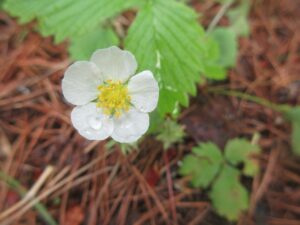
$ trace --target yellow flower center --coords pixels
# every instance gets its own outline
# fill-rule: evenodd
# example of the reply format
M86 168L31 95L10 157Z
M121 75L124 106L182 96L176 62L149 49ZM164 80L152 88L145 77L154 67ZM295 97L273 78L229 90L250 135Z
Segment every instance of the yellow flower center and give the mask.
M97 89L101 92L98 96L97 103L97 107L100 107L106 115L110 115L118 117L125 111L125 112L129 110L131 98L128 91L127 85L124 85L122 82L118 81L113 81L109 80L102 83L104 84L99 85Z

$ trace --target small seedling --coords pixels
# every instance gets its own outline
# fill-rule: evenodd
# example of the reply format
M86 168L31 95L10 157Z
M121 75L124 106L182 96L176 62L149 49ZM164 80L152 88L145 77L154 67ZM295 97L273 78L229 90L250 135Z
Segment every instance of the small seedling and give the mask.
M159 129L159 133L157 134L156 139L162 142L165 150L169 148L173 144L182 142L185 135L184 129L182 125L178 124L177 122L170 119L166 119L168 120L165 120Z
M245 139L237 138L229 141L225 147L224 153L223 155L218 146L212 143L205 143L201 144L197 147L193 148L192 153L185 157L180 168L180 174L186 176L190 176L192 186L198 188L205 188L209 189L209 195L213 205L217 212L221 215L232 221L237 220L240 213L248 208L249 200L248 191L239 181L241 175L249 176L252 177L256 175L259 169L258 164L251 156L260 152L259 146L252 144ZM242 169L238 169L240 165L242 165Z

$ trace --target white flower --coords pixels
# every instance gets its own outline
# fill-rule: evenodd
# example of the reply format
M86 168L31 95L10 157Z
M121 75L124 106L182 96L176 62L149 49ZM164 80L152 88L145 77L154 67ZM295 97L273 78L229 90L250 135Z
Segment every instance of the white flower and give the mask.
M134 56L130 52L122 50L117 47L112 47L104 49L100 49L94 52L90 61L78 61L71 65L65 72L62 82L62 91L65 98L72 104L77 105L73 110L71 114L71 122L81 135L90 140L103 140L110 136L116 141L124 143L130 143L135 141L141 137L147 130L149 126L149 117L148 113L154 110L157 106L159 91L158 85L151 71L144 71L133 76L137 68L137 63Z

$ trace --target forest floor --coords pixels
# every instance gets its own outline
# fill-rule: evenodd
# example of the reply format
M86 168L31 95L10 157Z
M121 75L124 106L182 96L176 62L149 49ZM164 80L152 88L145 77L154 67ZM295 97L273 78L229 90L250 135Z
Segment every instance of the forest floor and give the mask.
M53 170L50 176L40 190L32 190L33 195L38 196L41 203L60 225L141 225L145 224L154 225L164 224L179 225L225 225L233 224L218 216L212 208L206 192L190 188L187 179L178 175L178 162L198 143L204 141L212 141L223 147L227 140L234 137L242 136L250 139L255 132L259 132L261 136L259 143L264 151L258 157L261 172L253 179L243 178L243 182L251 192L249 210L239 217L237 225L300 225L300 159L292 154L290 146L290 127L283 119L281 115L268 108L235 97L221 96L208 91L210 87L221 87L226 89L237 90L267 99L275 103L300 104L300 6L297 0L266 0L253 6L250 16L251 37L241 39L237 66L229 72L229 79L225 82L199 86L198 96L192 99L189 108L184 109L180 119L187 133L184 142L171 147L168 151L164 151L161 143L149 136L139 145L138 149L127 156L123 155L116 145L110 152L105 149L105 142L88 141L78 135L71 125L69 116L71 108L64 100L61 93L61 80L65 69L70 63L66 49L67 43L54 45L51 38L44 38L35 32L32 25L20 26L6 14L0 12L0 163L1 174L15 178L6 184L0 181L0 213L11 207L15 207L14 213L7 215L3 221L16 225L25 225L46 224L42 218L41 212L30 205L20 202L20 187L16 180L27 190L42 180L39 176ZM203 13L204 25L214 16L218 8L211 4L201 4L197 1L192 1L192 6L198 11ZM226 18L220 22L226 25Z

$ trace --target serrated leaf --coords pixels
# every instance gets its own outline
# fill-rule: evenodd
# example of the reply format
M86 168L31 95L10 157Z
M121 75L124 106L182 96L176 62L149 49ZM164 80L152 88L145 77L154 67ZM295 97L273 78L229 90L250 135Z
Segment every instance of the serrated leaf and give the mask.
M226 69L218 63L218 62L220 58L220 51L218 43L212 38L208 37L206 39L206 53L203 59L203 72L206 78L217 80L222 80L226 78Z
M83 1L65 0L54 0L49 3L49 1L43 0L31 0L27 1L21 0L7 0L5 7L12 15L20 17L20 22L27 22L35 18L37 18L39 22L39 28L42 34L46 36L50 35L54 35L56 42L60 42L67 38L70 38L82 35L92 30L104 21L115 16L122 11L135 5L140 4L138 0L87 0Z
M69 51L73 60L88 60L96 49L106 48L110 46L118 46L119 44L119 39L115 32L114 32L112 28L109 27L105 28L101 27L97 27L96 29L81 36L75 37L71 39L71 42L69 47Z
M245 139L236 138L231 140L226 144L225 151L225 157L230 163L234 165L238 165L240 163L244 163L243 173L248 176L254 176L259 171L259 167L258 162L251 158L252 155L260 152L260 148L256 145L252 145L250 142Z
M299 106L294 108L293 108L285 113L286 118L292 123L292 134L291 138L292 148L293 152L297 155L300 155L300 108Z
M21 0L6 0L3 5L3 8L10 13L10 15L14 16L15 17L19 17L19 22L22 23L26 23L36 18L40 15L44 13L50 5L48 0L25 0L27 1Z
M166 119L168 120L165 120L157 127L159 131L158 135L157 135L156 139L162 142L165 150L169 148L172 145L176 143L182 142L185 135L184 129L182 125L178 124L177 122L170 119Z
M215 144L211 143L206 143L192 149L193 153L187 156L183 159L182 165L179 172L183 175L191 175L191 184L195 187L201 187L205 188L209 186L219 171L221 164L223 158L219 148Z
M240 184L239 179L240 172L236 169L230 166L225 165L221 173L217 179L214 183L212 189L210 193L210 197L212 201L214 207L219 214L223 216L232 221L237 220L239 216L242 211L248 209L249 200L248 193L246 189Z
M156 111L154 111L149 114L150 116L150 124L149 128L147 132L149 134L157 134L161 129L161 125L165 120L166 119L162 116L155 110Z
M235 66L237 57L238 49L237 37L235 33L232 29L223 27L219 27L215 29L210 33L210 37L211 37L218 43L220 51L220 56L218 62L220 66L227 67L231 67Z
M39 26L41 31L44 35L48 35L55 34L55 41L59 42L67 38L83 34L91 30L101 23L109 18L113 17L122 11L130 7L132 5L129 3L135 3L135 1L130 0L126 1L122 0L87 0L83 1L65 0L57 0L51 4L51 8L49 7L46 13L40 16L40 22Z
M153 71L160 85L160 97L158 105L158 109L161 114L168 112L172 112L178 101L183 106L188 106L188 94L196 94L196 88L195 83L201 79L199 75L203 68L201 60L205 47L202 41L204 35L204 31L197 21L197 14L190 8L181 3L170 0L157 0L155 1L148 1L147 5L138 13L137 17L129 29L128 35L125 41L125 47L135 55L139 63L139 71L148 69Z
M220 51L218 43L212 38L210 37L208 37L205 39L206 43L205 43L207 46L206 51L205 58L212 60L210 61L215 61L219 59L220 55Z
M236 34L238 36L242 36L246 37L249 35L250 31L248 19L248 16L250 8L250 4L249 0L243 0L239 6L233 9L229 10L229 11L227 14L229 18L231 25L231 27Z
M204 65L205 76L210 79L217 80L222 80L226 79L227 75L226 69L223 67L214 63L208 63Z

